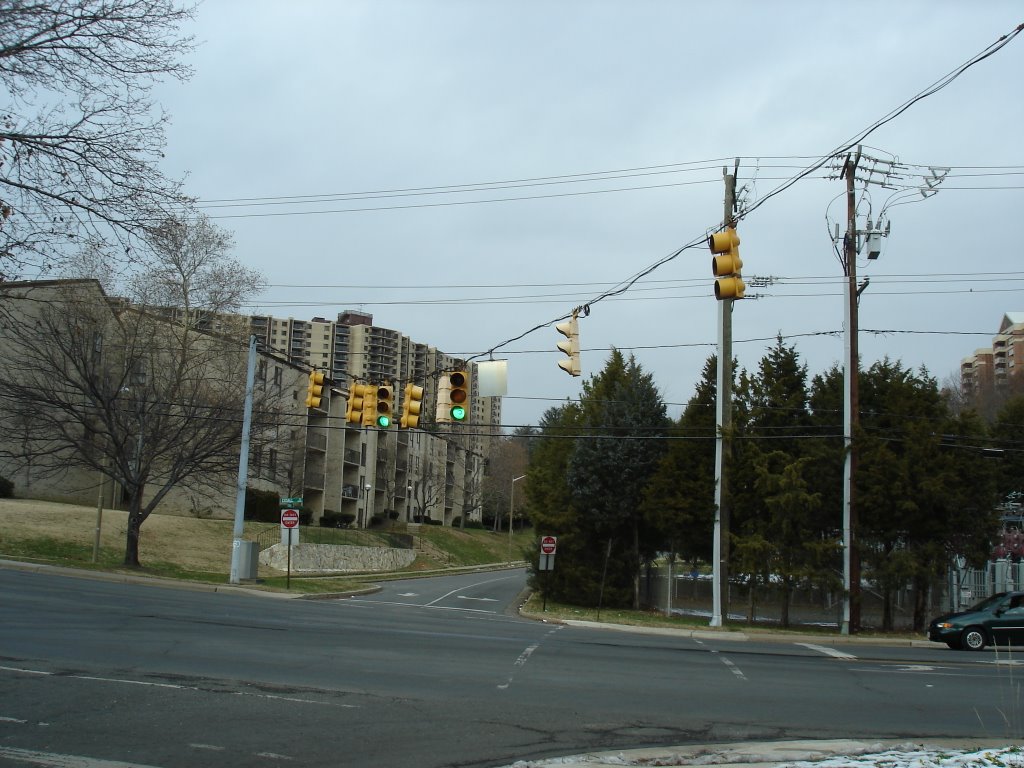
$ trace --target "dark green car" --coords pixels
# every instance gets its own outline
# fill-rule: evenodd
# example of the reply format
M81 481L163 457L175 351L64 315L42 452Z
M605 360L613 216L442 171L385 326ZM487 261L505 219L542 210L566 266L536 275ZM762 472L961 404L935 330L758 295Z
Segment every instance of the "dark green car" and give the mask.
M929 640L946 643L951 649L981 650L990 645L1024 645L1024 592L1001 592L981 601L966 611L942 615L931 621L927 635Z

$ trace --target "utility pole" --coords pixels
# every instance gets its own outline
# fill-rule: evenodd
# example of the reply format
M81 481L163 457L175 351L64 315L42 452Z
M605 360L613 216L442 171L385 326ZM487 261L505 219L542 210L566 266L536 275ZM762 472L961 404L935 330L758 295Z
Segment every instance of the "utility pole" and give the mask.
M856 280L857 237L855 184L857 167L861 157L861 147L855 155L846 157L842 175L846 182L847 204L847 228L843 252L846 281L844 285L845 323L844 427L844 441L845 455L843 479L843 548L844 604L841 634L846 635L860 631L860 562L856 535L857 521L855 496L856 453L854 443L854 433L859 423L858 379L859 375L858 332L858 292Z
M716 302L718 306L718 337L716 393L715 512L713 540L713 607L710 627L721 627L728 614L730 510L728 500L727 461L730 445L728 433L731 425L732 373L732 320L733 299L724 299ZM736 159L733 175L722 169L725 187L723 227L735 227L736 175L740 160Z

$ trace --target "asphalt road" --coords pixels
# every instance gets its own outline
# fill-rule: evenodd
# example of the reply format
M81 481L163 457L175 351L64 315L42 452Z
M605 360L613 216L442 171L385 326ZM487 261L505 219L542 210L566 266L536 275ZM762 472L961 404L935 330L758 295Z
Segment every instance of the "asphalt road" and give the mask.
M117 768L231 766L501 766L523 759L632 747L748 740L823 738L1020 737L1024 710L1016 692L1021 673L1006 653L958 654L938 645L924 648L751 641L631 633L526 621L513 613L526 574L512 571L390 582L377 594L341 600L290 600L242 594L199 592L0 570L0 766L49 765L114 768L100 761L120 761Z

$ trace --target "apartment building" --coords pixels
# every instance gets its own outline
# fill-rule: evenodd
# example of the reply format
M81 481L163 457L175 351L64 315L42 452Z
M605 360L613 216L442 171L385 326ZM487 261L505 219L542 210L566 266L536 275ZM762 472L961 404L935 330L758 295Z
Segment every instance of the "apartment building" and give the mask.
M481 485L485 463L501 418L501 397L478 397L476 367L394 330L373 325L373 315L349 310L339 313L333 322L317 316L310 321L259 315L250 318L252 333L270 349L286 356L291 362L325 372L331 383L329 401L310 411L305 503L317 515L336 513L350 516L358 527L389 519L438 521L449 525L461 518L478 519L481 514ZM345 424L344 412L352 383L390 384L394 387L396 416L403 410L405 385L411 383L424 388L420 430L366 429L357 424ZM450 426L435 424L435 406L440 374L453 370L466 370L470 375L470 413L467 425Z
M963 359L960 368L961 389L965 402L987 415L991 415L1008 395L1024 392L1024 312L1011 312L1004 315L990 347L977 349L972 355Z
M134 305L124 299L108 297L96 280L57 280L0 283L0 353L5 363L0 373L0 474L12 480L19 496L124 509L128 500L127 481L145 476L143 506L158 496L160 513L231 518L236 507L238 458L248 356L245 328L236 317L199 313L184 319L178 311ZM260 352L258 356L247 486L291 495L302 487L305 468L307 369L272 353ZM188 463L195 470L180 478L182 463Z

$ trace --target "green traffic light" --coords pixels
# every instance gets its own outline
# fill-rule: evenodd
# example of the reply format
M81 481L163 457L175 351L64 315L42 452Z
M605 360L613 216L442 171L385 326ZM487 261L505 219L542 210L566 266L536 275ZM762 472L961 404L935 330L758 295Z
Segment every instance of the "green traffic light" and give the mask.
M385 415L379 415L377 418L377 424L379 427L386 428L390 426L391 421L389 416Z
M455 421L460 421L464 420L466 415L466 409L462 406L455 406L450 410L451 418Z

